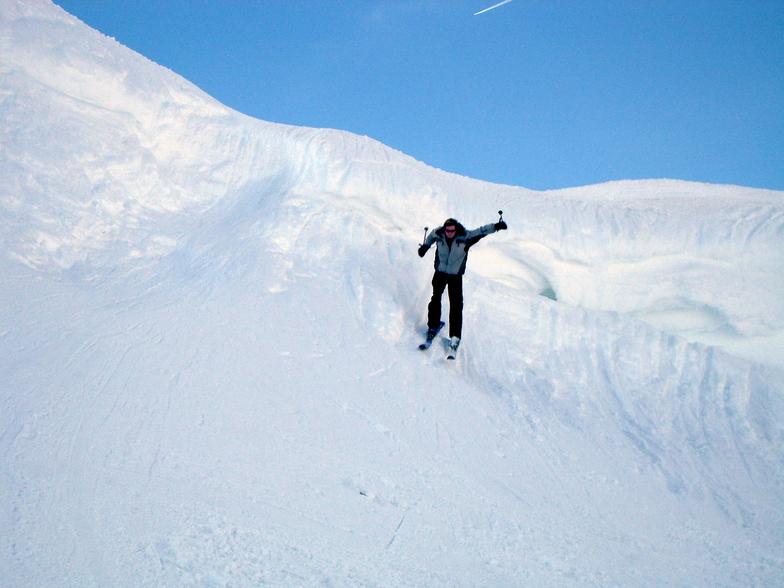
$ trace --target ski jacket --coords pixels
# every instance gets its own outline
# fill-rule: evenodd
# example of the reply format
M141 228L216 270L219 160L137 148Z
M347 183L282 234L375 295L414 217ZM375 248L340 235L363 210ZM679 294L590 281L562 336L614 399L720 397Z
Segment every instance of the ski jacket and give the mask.
M428 248L434 244L436 245L435 266L436 271L451 275L463 275L465 271L468 252L471 246L487 235L497 232L494 224L488 224L472 230L466 230L464 226L458 223L455 237L450 241L446 237L442 226L430 232L423 245Z

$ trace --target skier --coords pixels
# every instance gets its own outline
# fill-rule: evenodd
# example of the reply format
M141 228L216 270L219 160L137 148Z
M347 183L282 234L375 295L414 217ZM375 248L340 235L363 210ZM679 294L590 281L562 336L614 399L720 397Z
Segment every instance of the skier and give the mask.
M449 218L438 228L430 232L417 252L422 258L432 245L436 244L435 271L432 281L433 292L428 307L428 325L427 340L420 348L427 349L443 325L441 321L441 301L444 290L448 288L450 308L449 317L449 333L452 352L449 358L453 359L461 338L463 301L462 284L462 277L465 271L468 252L472 246L487 235L508 228L502 217L496 224L488 224L469 231L455 219Z

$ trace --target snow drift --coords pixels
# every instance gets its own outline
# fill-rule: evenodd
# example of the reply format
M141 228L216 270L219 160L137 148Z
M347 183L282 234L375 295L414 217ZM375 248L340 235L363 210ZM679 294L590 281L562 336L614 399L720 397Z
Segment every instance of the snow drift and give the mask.
M781 192L663 180L629 181L545 193L484 183L435 170L364 136L260 122L224 107L178 76L90 29L46 0L13 0L0 4L0 156L2 245L0 303L0 563L8 586L498 585L555 586L773 585L784 581L784 400L784 209ZM427 355L416 351L429 292L430 262L415 256L422 229L452 215L471 227L493 221L501 208L511 230L488 237L473 249L466 278L466 320L459 364L447 368L438 344Z

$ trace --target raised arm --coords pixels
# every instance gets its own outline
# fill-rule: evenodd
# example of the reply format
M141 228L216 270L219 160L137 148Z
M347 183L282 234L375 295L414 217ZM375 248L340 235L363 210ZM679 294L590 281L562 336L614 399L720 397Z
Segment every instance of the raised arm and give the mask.
M501 230L506 230L508 225L503 221L499 221L501 222L488 224L472 230L466 231L466 238L471 239L477 237L483 237Z

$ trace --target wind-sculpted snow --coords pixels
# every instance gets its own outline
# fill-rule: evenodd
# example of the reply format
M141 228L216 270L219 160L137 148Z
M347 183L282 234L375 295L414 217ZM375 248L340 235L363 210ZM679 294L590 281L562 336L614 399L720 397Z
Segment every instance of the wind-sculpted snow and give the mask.
M369 138L334 130L298 128L250 119L217 103L181 78L83 25L46 0L0 2L0 309L0 568L9 586L255 586L259 585L424 586L773 586L784 582L784 212L783 193L667 180L628 181L549 192L489 184L435 170ZM465 280L466 319L460 360L448 367L440 340L425 354L416 350L423 329L433 260L415 255L424 230L454 215L470 228L495 221L500 208L510 226L473 247Z

